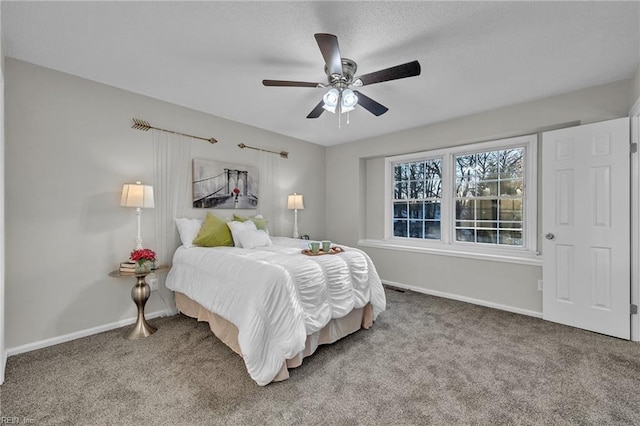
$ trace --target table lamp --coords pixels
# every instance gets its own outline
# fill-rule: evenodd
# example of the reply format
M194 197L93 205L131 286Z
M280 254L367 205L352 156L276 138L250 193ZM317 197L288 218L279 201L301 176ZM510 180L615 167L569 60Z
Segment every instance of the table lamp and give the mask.
M143 248L141 234L141 208L154 208L154 200L153 187L150 185L142 185L140 181L138 181L134 184L124 184L122 191L121 201L120 205L126 207L135 207L137 216L137 225L136 250Z
M288 195L288 201L287 208L290 210L294 210L294 227L293 238L297 238L299 237L297 225L297 211L304 209L303 199L303 195L295 193Z

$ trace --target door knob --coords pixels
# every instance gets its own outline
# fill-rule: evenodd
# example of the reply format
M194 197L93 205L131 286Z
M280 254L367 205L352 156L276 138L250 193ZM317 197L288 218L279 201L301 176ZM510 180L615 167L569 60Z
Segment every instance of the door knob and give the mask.
M545 236L545 238L549 240L553 240L555 237L556 236L552 233L546 233Z

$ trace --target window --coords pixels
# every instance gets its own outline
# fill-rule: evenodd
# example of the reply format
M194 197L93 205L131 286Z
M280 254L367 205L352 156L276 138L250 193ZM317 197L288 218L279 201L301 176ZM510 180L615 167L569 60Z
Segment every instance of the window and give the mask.
M442 160L438 158L411 162L403 162L394 165L393 236L416 238L441 239L440 210L442 194Z
M535 251L536 241L535 231L536 225L536 135L521 137L387 158L387 191L386 240L455 250L504 252L510 250Z
M454 202L455 206L455 240L459 241L522 247L524 242L522 234L523 228L524 170L524 147L517 147L498 150L482 151L470 154L454 154L455 174Z

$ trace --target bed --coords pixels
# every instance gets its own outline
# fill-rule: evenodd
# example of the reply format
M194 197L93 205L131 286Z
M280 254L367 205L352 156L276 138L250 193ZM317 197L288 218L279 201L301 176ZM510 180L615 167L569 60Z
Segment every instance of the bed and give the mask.
M289 378L289 369L299 366L305 357L311 355L319 345L331 343L363 328L369 328L386 306L384 290L374 265L368 255L359 249L342 246L344 252L309 257L301 252L307 243L301 240L283 237L271 237L268 245L253 248L180 246L174 253L172 266L167 276L166 287L175 292L177 308L185 315L207 322L216 336L233 350L242 356L249 375L260 386Z

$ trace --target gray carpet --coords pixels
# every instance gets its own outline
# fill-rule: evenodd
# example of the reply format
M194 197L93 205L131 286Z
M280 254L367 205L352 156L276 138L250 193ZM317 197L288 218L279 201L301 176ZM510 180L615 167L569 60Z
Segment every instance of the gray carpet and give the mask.
M291 379L259 388L249 377L240 358L214 337L206 325L181 315L150 321L160 329L147 339L132 342L123 338L128 327L8 358L5 384L0 387L0 415L33 418L33 424L105 425L109 424L140 425L180 424L197 425L258 425L371 424L376 425L437 424L640 424L640 345L528 317L459 302L409 292L403 293L387 289L388 307L371 329L360 331L332 345L322 347L300 367L291 371Z

